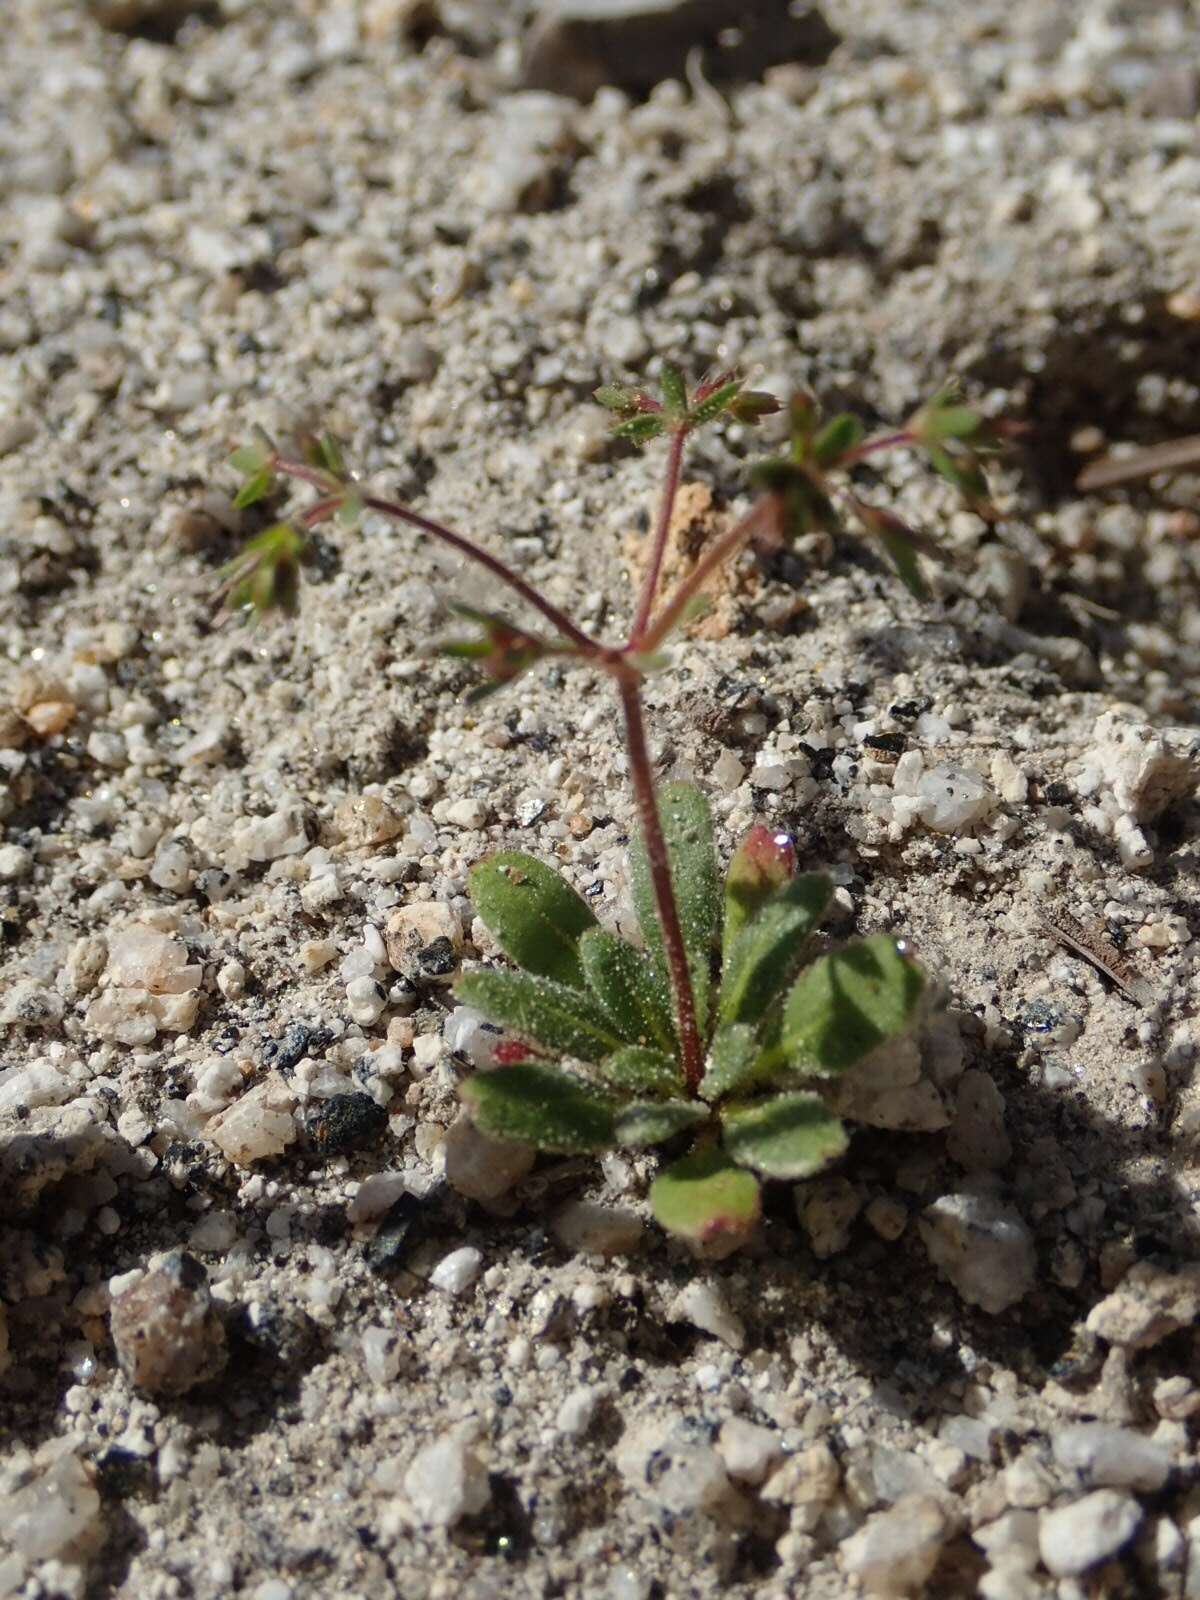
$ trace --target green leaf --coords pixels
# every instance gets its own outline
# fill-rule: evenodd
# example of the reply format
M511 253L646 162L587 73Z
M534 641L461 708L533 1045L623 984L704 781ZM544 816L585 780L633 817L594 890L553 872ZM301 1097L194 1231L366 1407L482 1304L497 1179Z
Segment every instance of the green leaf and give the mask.
M920 568L917 552L912 542L904 533L894 528L880 528L878 536L899 578L912 595L918 600L927 601L931 593Z
M634 1102L622 1109L615 1117L615 1134L617 1143L624 1148L641 1148L663 1143L686 1129L693 1128L707 1121L711 1113L706 1105L686 1100Z
M234 509L244 509L267 497L273 490L275 482L274 474L266 468L255 473L244 482L233 499Z
M347 476L340 444L332 434L324 434L318 442L319 459L327 471L338 480L344 480Z
M929 419L930 434L937 438L967 438L979 431L983 419L979 411L964 405L949 404L937 409Z
M663 1228L696 1244L717 1245L723 1238L740 1240L748 1234L760 1215L761 1191L756 1178L733 1163L721 1150L714 1148L695 1153L665 1168L652 1185L648 1196L654 1216Z
M617 936L597 927L587 931L579 941L579 951L585 975L592 991L621 1033L635 1045L656 1046L671 1057L677 1048L668 987L659 968L651 957Z
M620 1089L636 1093L669 1094L682 1093L686 1087L684 1076L677 1059L661 1052L637 1046L625 1046L600 1062L598 1070L607 1082Z
M272 458L272 447L261 439L253 443L239 447L229 456L229 464L239 473L248 476L256 474L268 469Z
M974 456L969 452L952 453L941 445L930 444L926 446L926 456L934 470L962 496L977 512L982 507L989 507L989 492L987 482L982 470Z
M640 445L662 434L667 426L665 420L661 414L639 414L617 425L613 430L613 436L624 438L635 444Z
M722 938L722 968L727 968L733 947L747 921L774 892L790 882L795 873L796 853L791 835L782 830L758 823L751 828L735 850L726 873L724 889L724 920Z
M675 420L682 420L687 411L687 392L686 381L680 368L672 363L664 362L659 376L660 390L664 407Z
M808 391L798 391L791 397L788 408L790 445L792 459L797 462L804 461L809 457L813 438L819 426L821 412L815 397Z
M755 424L764 417L778 413L781 409L780 402L775 395L767 391L750 390L741 392L728 407L731 416L743 424Z
M706 799L692 783L673 783L660 790L658 809L667 847L670 873L691 975L697 1018L702 1035L706 1032L713 954L716 944L720 910L720 897L711 813ZM634 904L646 945L665 971L667 967L652 880L644 843L640 838L631 845L629 860Z
M924 989L924 973L894 938L880 934L820 958L803 973L791 991L784 1010L779 1037L768 1053L773 1060L786 1058L791 1066L817 1076L829 1076L843 1072L886 1040L902 1033L910 1025Z
M579 952L580 935L598 925L592 910L561 874L531 856L517 851L499 851L477 864L469 873L469 890L474 909L507 955L521 968L583 991L588 983Z
M294 611L297 602L300 564L309 558L309 543L304 534L284 522L265 528L250 539L239 553L219 570L225 602L232 611L242 610L261 615L272 610Z
M724 1148L734 1161L767 1177L793 1181L811 1176L844 1153L848 1140L844 1126L816 1094L796 1091L753 1103L730 1106L722 1114Z
M734 944L723 973L718 1015L722 1023L759 1024L783 995L802 964L807 939L827 909L833 885L823 874L804 874L774 893L755 913Z
M745 1023L735 1023L717 1027L710 1045L704 1076L698 1089L705 1101L713 1102L733 1091L743 1089L755 1080L755 1071L760 1051L755 1029Z
M342 526L353 527L360 521L364 509L362 495L356 491L347 491L337 509L337 520Z
M631 415L641 410L657 409L657 402L651 402L648 396L641 390L635 387L620 385L605 385L595 390L593 397L598 404L607 409L623 415Z
M735 404L742 392L743 385L741 379L735 379L725 383L694 405L689 415L689 422L693 428L702 426L715 419Z
M522 1141L543 1150L564 1153L578 1153L610 1147L614 1141L614 1103L596 1090L556 1068L533 1063L521 1063L478 1073L462 1084L460 1092L478 1129L489 1137Z
M461 975L457 982L456 993L463 1003L475 1007L491 1021L514 1031L519 1037L552 1052L571 1056L584 1061L599 1062L620 1048L625 1041L620 1038L607 1015L589 993L549 979L522 972L481 970Z
M865 436L865 430L859 419L849 413L839 413L823 426L812 441L812 454L817 464L823 467L832 466L844 455L860 443Z

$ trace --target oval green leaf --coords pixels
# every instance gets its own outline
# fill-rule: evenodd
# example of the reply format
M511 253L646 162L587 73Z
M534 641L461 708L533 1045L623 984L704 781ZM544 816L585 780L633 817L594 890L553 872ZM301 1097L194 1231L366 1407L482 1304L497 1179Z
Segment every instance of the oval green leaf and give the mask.
M624 1107L616 1116L614 1125L616 1142L624 1148L642 1148L662 1143L687 1129L694 1128L708 1120L710 1113L708 1106L692 1101L676 1100L634 1102Z
M591 990L620 1032L632 1043L674 1055L676 1048L675 1028L672 1022L669 991L661 970L650 956L619 937L602 929L595 928L587 931L579 941L579 952L584 972Z
M469 874L470 896L476 911L505 952L520 968L578 989L587 987L578 947L581 934L598 925L592 910L560 873L529 855L516 851L500 851L478 863Z
M716 1148L697 1152L665 1168L652 1185L648 1196L655 1219L667 1230L694 1243L712 1246L727 1236L745 1237L756 1222L761 1210L761 1190L752 1174L734 1164L724 1152Z
M700 1085L700 1093L706 1101L714 1102L728 1093L747 1087L753 1080L759 1055L759 1048L754 1028L744 1024L735 1023L717 1027L710 1045L705 1073Z
M628 1046L603 1059L599 1064L599 1071L607 1082L620 1089L636 1093L669 1094L682 1093L687 1086L678 1060L661 1052L636 1046Z
M576 1153L605 1148L614 1144L613 1103L588 1085L555 1068L533 1063L521 1063L476 1074L462 1085L460 1093L478 1130L490 1137L523 1141L547 1152Z
M885 1041L902 1033L911 1024L926 982L921 968L893 936L881 935L852 944L816 961L801 975L786 1001L778 1041L769 1052L772 1059L817 1076L831 1076L843 1072Z
M752 916L735 941L723 974L718 1014L721 1023L746 1023L757 1027L781 998L803 963L806 942L828 907L832 892L831 880L820 874L806 874L796 878L768 898Z
M811 1176L841 1155L849 1142L844 1126L815 1093L794 1092L750 1104L730 1105L722 1114L724 1148L739 1166L749 1167L766 1177L793 1181Z
M659 796L659 814L667 847L669 866L691 976L697 1017L702 1034L706 1033L713 956L717 941L721 902L711 814L707 801L698 788L688 782L665 785ZM629 857L632 894L645 944L665 972L666 962L654 891L644 843L639 837L631 846Z

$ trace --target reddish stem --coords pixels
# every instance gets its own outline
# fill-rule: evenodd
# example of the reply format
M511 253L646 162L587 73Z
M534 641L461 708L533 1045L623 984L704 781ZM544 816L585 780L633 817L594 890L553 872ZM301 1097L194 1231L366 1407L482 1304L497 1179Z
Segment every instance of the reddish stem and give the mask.
M688 429L681 425L672 433L654 540L641 591L638 605L628 644L630 650L640 649L649 624L658 590L681 473L684 447Z
M914 444L915 440L911 432L906 428L869 439L848 451L830 466L841 469L849 467L866 458L885 450Z
M583 654L594 657L603 653L603 646L578 627L563 611L543 596L503 561L467 537L432 519L423 516L400 503L373 496L364 495L361 502L364 507L408 525L453 548L488 571L532 606ZM275 472L312 484L329 497L330 480L328 475L299 462L279 458L274 464Z
M646 738L639 687L639 675L627 669L616 677L624 716L630 772L663 939L679 1037L681 1065L689 1092L695 1097L705 1068L685 945L671 878L668 853L657 807L654 777Z

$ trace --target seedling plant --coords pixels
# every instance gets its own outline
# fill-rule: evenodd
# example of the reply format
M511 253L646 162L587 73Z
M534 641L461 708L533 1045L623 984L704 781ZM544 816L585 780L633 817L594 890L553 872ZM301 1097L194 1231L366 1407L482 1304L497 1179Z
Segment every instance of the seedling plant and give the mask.
M515 968L471 970L458 979L457 996L504 1030L497 1066L466 1079L461 1094L481 1132L558 1153L681 1146L651 1184L651 1209L664 1228L715 1254L742 1241L760 1215L760 1179L804 1180L842 1155L848 1133L823 1096L832 1081L914 1024L926 980L904 943L884 934L818 953L815 936L833 892L824 874L798 873L791 839L759 823L737 847L721 884L708 802L693 784L657 786L643 714L642 685L670 637L702 606L706 586L750 543L763 552L848 519L877 539L910 591L926 593L919 555L934 549L890 511L863 499L860 469L886 450L917 449L981 516L991 513L980 459L1002 443L1002 429L943 389L900 429L873 436L848 412L824 421L808 394L791 401L787 452L752 469L756 498L664 597L661 582L687 441L699 428L726 420L749 425L780 408L773 396L747 389L735 373L707 378L690 390L680 371L666 364L656 394L643 387L603 387L595 398L615 415L614 434L639 446L662 436L668 442L665 478L629 636L615 646L595 638L490 550L432 518L364 489L348 472L334 439L310 437L286 454L262 436L231 458L244 479L235 504L243 508L272 496L283 479L310 485L317 497L293 522L277 522L255 536L223 572L229 606L253 614L294 607L314 527L329 520L352 528L368 510L413 528L482 567L542 618L546 636L498 613L455 607L477 631L441 648L478 664L488 694L550 657L606 676L619 700L639 831L629 856L641 947L606 929L560 873L523 851L498 851L472 868L469 887L475 909Z

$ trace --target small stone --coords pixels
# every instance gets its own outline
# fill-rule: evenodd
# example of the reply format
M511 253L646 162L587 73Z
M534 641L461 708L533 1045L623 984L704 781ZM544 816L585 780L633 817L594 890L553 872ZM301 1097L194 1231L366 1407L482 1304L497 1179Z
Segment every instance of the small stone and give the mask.
M442 1144L446 1179L457 1192L469 1198L485 1203L498 1199L529 1173L536 1159L536 1151L532 1146L515 1141L493 1139L481 1133L475 1126L468 1113L462 1112L448 1130Z
M269 862L308 851L309 843L303 810L296 804L279 809L266 816L246 819L232 830L232 842L235 852L248 862Z
M444 939L455 956L462 946L462 929L457 917L449 905L436 901L418 901L397 909L389 919L386 931L386 947L389 961L396 972L409 972L418 969L420 954Z
M217 972L216 980L218 989L228 1000L237 1000L244 995L246 987L246 969L240 961L231 961L223 964Z
M1110 1489L1100 1489L1070 1504L1042 1513L1039 1523L1039 1549L1043 1563L1055 1577L1076 1577L1115 1555L1132 1540L1142 1521L1143 1514L1139 1505L1130 1495Z
M1175 803L1195 792L1200 782L1200 731L1193 729L1155 729L1147 724L1125 722L1113 713L1105 713L1097 720L1094 730L1095 744L1087 758L1087 767L1112 794L1120 810L1140 824L1153 822Z
M653 1503L673 1513L700 1512L719 1514L738 1506L740 1498L729 1479L720 1457L703 1436L685 1423L663 1421L657 1417L627 1431L616 1451L616 1467L630 1486Z
M1191 1327L1200 1317L1200 1263L1186 1263L1173 1272L1149 1262L1139 1262L1131 1268L1114 1292L1094 1306L1087 1319L1088 1331L1127 1350L1141 1350L1158 1343L1183 1328Z
M344 890L337 870L326 869L317 873L300 888L300 898L302 907L309 916L319 917L339 904L344 899Z
M388 842L397 837L404 831L404 821L393 808L378 795L352 795L340 802L335 812L335 823L343 839L352 847L363 848Z
M171 893L184 894L190 888L193 872L191 857L187 846L176 839L159 846L150 869L148 876L155 885Z
M76 708L72 703L63 701L46 701L34 704L24 713L27 724L39 738L49 739L63 732L70 726L76 715Z
M373 977L365 975L351 979L346 986L347 1008L353 1020L363 1026L371 1026L379 1019L387 1005L387 997L382 987Z
M107 976L111 984L154 994L182 994L199 988L203 974L201 966L189 964L187 948L181 941L154 928L135 924L109 935Z
M443 1257L431 1272L429 1281L432 1286L454 1296L461 1295L472 1286L482 1269L483 1253L474 1247L464 1246Z
M365 1330L361 1337L364 1365L371 1382L382 1385L390 1383L398 1374L401 1362L401 1348L399 1336L395 1329L372 1327Z
M255 1162L280 1155L297 1137L298 1131L292 1113L295 1106L295 1097L280 1074L275 1071L208 1123L205 1134L235 1166L248 1167Z
M488 807L483 801L475 799L462 799L451 804L446 811L446 820L458 827L471 830L479 830L484 826L488 815Z
M556 1415L555 1425L558 1432L572 1438L580 1438L585 1435L594 1419L599 1404L605 1393L603 1385L579 1385L570 1392L562 1402Z
M960 834L987 817L995 806L996 797L978 775L964 768L943 764L923 773L917 783L917 795L921 802L919 816L931 831L948 834Z
M0 845L0 881L16 882L26 877L32 872L34 855L27 848L14 844Z
M181 1251L171 1251L129 1281L128 1275L112 1294L110 1328L119 1365L132 1385L154 1396L178 1396L216 1376L226 1366L225 1330L213 1309L204 1267L193 1257Z
M551 1222L552 1231L561 1245L569 1251L608 1257L632 1254L640 1248L644 1232L642 1220L629 1208L582 1201L570 1201L558 1209Z
M745 1341L745 1330L741 1321L730 1309L719 1289L713 1283L694 1279L683 1288L668 1308L668 1319L674 1322L687 1322L719 1339L735 1350L743 1349Z
M308 940L300 945L298 953L302 969L308 975L314 975L334 960L337 954L337 947L333 940Z
M386 1213L393 1204L408 1192L406 1175L401 1172L383 1172L369 1174L362 1182L349 1204L347 1214L351 1222L355 1224L376 1219Z
M963 1299L994 1315L1019 1302L1034 1284L1037 1258L1029 1229L1017 1211L991 1195L961 1192L944 1196L925 1209L919 1224L921 1236L933 1264L952 1284Z
M875 1197L867 1206L864 1213L865 1220L878 1236L888 1242L893 1242L903 1234L908 1222L908 1209L901 1200L889 1195L881 1195Z
M443 1024L443 1036L451 1053L462 1056L477 1070L488 1070L496 1065L495 1049L503 1037L503 1033L471 1007L457 1006L447 1016Z
M1054 1458L1062 1466L1080 1473L1087 1485L1155 1492L1164 1487L1171 1470L1170 1455L1163 1446L1133 1430L1098 1422L1082 1422L1063 1428L1052 1439Z
M808 1238L810 1248L819 1259L827 1259L845 1249L849 1242L853 1223L862 1207L862 1199L852 1183L842 1177L832 1177L797 1186L793 1192L798 1219Z
M815 1528L826 1508L838 1493L842 1471L827 1444L819 1443L788 1456L761 1488L761 1497L766 1501L791 1508L794 1521L806 1532Z
M12 707L0 706L0 749L11 750L21 750L28 741L29 729L24 719Z
M336 1094L318 1103L308 1118L307 1131L317 1151L326 1158L344 1153L376 1139L386 1130L388 1118L386 1110L367 1093Z
M1005 1109L1003 1097L989 1073L971 1068L961 1076L957 1088L954 1117L947 1135L947 1150L951 1157L968 1172L997 1169L1007 1164L1012 1155L1012 1145L1005 1128Z
M783 1455L781 1437L778 1432L735 1416L723 1422L717 1443L717 1450L730 1477L756 1485L761 1483Z
M1167 1420L1178 1422L1188 1421L1200 1411L1200 1391L1191 1379L1182 1374L1158 1379L1153 1388L1153 1398L1155 1409L1159 1416Z
M52 1561L102 1525L102 1502L86 1466L73 1452L59 1455L44 1472L7 1497L4 1514L4 1536L9 1545L29 1562ZM19 1577L8 1592L17 1594L23 1586ZM51 1589L59 1586L51 1580Z
M928 1495L907 1495L888 1509L872 1515L858 1532L842 1542L839 1551L847 1573L860 1581L868 1593L889 1596L920 1594L937 1565L941 1552L954 1530L942 1502Z
M417 1453L404 1476L404 1491L421 1526L451 1527L465 1516L477 1515L487 1506L491 1493L487 1471L473 1448L473 1442L459 1431L442 1435Z

